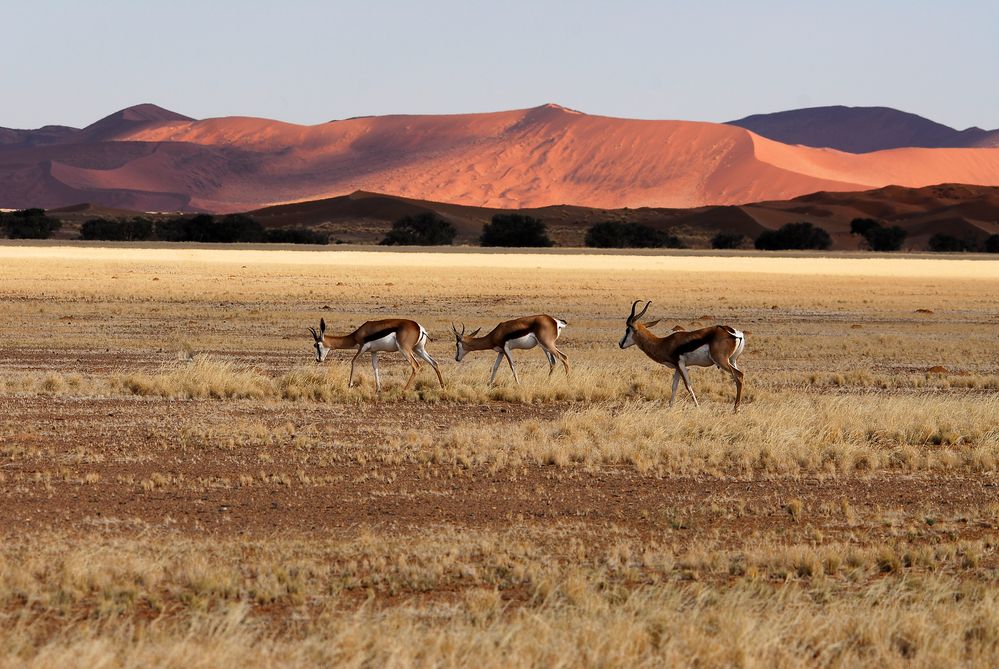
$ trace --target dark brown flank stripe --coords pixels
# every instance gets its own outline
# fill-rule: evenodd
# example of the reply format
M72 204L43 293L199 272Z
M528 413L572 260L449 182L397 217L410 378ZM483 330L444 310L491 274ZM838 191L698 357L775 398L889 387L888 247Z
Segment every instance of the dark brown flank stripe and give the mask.
M365 336L363 340L365 344L366 343L383 338L387 336L396 332L397 328L387 328L376 332L370 335Z
M689 353L709 343L711 336L709 333L698 338L696 338L677 347L676 352L677 356Z
M507 334L504 338L504 343L508 342L512 340L520 338L532 333L532 328L523 328Z

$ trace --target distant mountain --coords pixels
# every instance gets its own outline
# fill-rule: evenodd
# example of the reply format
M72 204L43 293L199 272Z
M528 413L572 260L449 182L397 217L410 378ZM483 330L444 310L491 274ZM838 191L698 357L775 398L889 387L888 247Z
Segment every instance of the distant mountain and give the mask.
M357 118L306 126L258 118L232 117L196 120L149 104L119 111L83 129L54 127L32 131L0 131L0 207L59 207L84 201L119 209L228 212L255 209L266 205L341 196L360 190L469 206L499 208L535 208L566 203L604 209L644 207L684 208L786 199L816 191L854 191L894 184L917 187L946 182L999 185L999 148L903 149L857 155L778 142L733 125L679 121L648 121L589 115L552 104L528 109L478 114L442 115L400 115Z
M960 131L916 115L885 107L860 107L828 106L752 115L728 123L751 131L764 137L787 144L831 148L852 153L864 153L906 147L946 148L997 147L999 143L999 130L988 131L975 127Z

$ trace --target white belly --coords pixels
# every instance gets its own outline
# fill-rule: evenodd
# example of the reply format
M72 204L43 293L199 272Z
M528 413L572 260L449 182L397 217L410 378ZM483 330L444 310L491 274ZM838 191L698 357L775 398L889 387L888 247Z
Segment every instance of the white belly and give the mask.
M519 338L508 340L506 344L507 348L511 350L524 349L531 349L538 345L538 340L534 334L529 334Z
M367 342L362 348L362 352L391 352L398 351L399 348L396 334L394 332L384 337Z
M711 357L708 345L704 345L694 350L681 356L686 366L700 366L709 367L715 364Z

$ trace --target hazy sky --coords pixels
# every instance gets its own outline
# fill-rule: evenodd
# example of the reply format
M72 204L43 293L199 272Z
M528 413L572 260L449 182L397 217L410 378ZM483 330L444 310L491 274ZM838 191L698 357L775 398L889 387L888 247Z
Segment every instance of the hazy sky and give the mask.
M53 122L81 126L129 105L149 101L193 117L252 115L308 124L357 115L397 113L452 113L522 108L552 101L590 113L629 117L726 121L753 113L830 104L893 106L955 126L999 127L999 2L992 0L939 2L766 0L754 2L557 1L299 1L269 2L249 0L100 1L0 0L3 24L0 63L0 127L35 127Z

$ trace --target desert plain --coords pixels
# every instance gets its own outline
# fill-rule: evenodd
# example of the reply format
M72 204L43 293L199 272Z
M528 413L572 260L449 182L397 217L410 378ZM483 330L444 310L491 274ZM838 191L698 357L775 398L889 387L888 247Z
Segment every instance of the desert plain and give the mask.
M914 667L999 665L999 262L971 257L625 254L318 251L8 244L0 246L0 666L172 667L343 666L563 666ZM692 371L699 408L683 392L668 406L671 375L637 350L617 348L634 299L654 300L647 318L663 318L656 333L722 322L747 332L745 404L734 414L732 381L714 368ZM427 327L447 385L442 390L426 365L411 392L401 391L408 370L399 356L382 355L384 392L376 394L367 356L361 359L359 386L347 388L349 351L316 365L307 328L324 317L332 333L347 332L369 318L409 316ZM451 322L487 328L508 317L545 312L570 322L558 343L573 364L572 376L549 371L539 350L515 353L522 386L501 368L495 388L485 385L494 356L482 352L456 364Z

